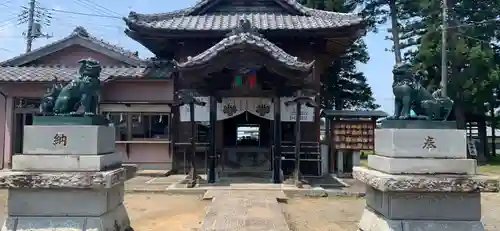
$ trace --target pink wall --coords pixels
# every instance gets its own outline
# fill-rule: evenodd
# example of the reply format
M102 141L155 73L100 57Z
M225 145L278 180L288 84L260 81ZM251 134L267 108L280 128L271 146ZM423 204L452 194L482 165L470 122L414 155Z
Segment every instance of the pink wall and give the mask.
M103 86L101 96L102 94L102 101L141 101L145 102L150 101L162 101L173 100L173 93L174 89L173 85L173 81L165 80L159 80L139 82L136 80L132 81L113 81Z
M6 100L3 95L0 95L0 121L2 121L0 124L0 150L4 150L5 134L6 133L1 131L5 131L5 127L7 126L6 121L6 115L7 111L5 109L4 111L6 104ZM0 166L3 166L4 160L4 155L0 156Z
M156 81L141 80L127 81L122 81L117 80L104 84L102 90L103 100L114 101L164 101L173 99L173 82L168 80ZM6 121L0 124L0 150L4 151L3 159L0 156L0 166L6 167L10 167L12 150L13 102L12 97L41 97L50 84L34 83L0 83L1 87L9 97L8 104L8 110L4 113L4 99L0 96L0 121ZM156 144L147 143L139 144L129 144L129 158L126 162L135 163L161 163L166 164L171 163L171 155L169 147L170 144ZM117 144L117 148L125 154L125 144Z
M100 62L102 66L123 66L127 64L116 60L110 57L103 54L86 48L78 45L74 45L61 50L43 57L37 60L30 63L32 65L59 65L74 66L78 66L78 61L83 58L88 58L90 57Z
M3 163L2 167L6 167L10 168L12 166L11 163L12 144L13 118L12 107L13 109L13 99L10 97L8 97L6 103L7 110L5 114L5 119L4 126L0 128L0 129L4 129L3 130L4 137L3 142L4 153L3 158Z
M129 151L128 158L125 162L136 163L172 163L172 156L170 152L170 144L164 143L135 143L133 144L129 144ZM121 143L116 145L117 151L126 154L126 144Z

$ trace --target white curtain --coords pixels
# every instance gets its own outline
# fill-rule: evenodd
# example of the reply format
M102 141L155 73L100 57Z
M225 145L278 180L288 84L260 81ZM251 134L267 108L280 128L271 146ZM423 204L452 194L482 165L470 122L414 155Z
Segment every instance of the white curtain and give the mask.
M247 107L247 102L245 98L222 98L222 103L218 103L217 108L217 120L223 120L237 116L245 112Z
M271 98L245 98L249 101L248 102L246 110L250 113L256 116L270 120L274 120L274 106Z
M270 120L274 120L274 105L271 98L245 97L233 97L229 98L223 98L222 103L218 103L217 108L217 120L222 120L234 117L240 115L246 111L254 115ZM291 97L283 97L281 100L281 120L284 122L288 121L293 122L295 121L296 107L295 105L285 106L284 102L294 99ZM209 121L209 97L196 97L200 100L206 103L206 106L195 106L195 121L203 122L204 121ZM310 122L314 121L314 108L309 108L303 105L301 109L301 120L304 122ZM180 118L182 122L190 121L189 109L189 105L185 105L180 108Z

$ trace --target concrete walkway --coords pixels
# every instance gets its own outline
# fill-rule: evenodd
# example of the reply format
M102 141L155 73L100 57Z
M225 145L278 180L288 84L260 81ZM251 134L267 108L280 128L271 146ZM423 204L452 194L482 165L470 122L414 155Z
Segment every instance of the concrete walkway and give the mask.
M286 198L283 192L279 191L242 191L210 190L205 193L205 198L212 198L212 202L208 210L205 218L201 226L200 231L290 231L281 207L278 203L278 199L284 200Z
M364 184L359 183L354 180L344 180L349 183L350 187L337 188L337 189L317 187L299 189L291 185L282 184L260 183L252 183L254 182L258 182L258 179L251 179L244 182L239 179L234 182L220 182L215 185L211 185L205 184L195 188L186 188L185 185L179 184L186 176L182 175L172 175L167 177L162 176L140 175L126 182L124 190L128 193L156 193L179 194L195 194L202 195L208 190L239 190L246 191L250 190L273 191L283 191L288 197L305 196L317 197L326 196L325 193L329 196L364 196Z

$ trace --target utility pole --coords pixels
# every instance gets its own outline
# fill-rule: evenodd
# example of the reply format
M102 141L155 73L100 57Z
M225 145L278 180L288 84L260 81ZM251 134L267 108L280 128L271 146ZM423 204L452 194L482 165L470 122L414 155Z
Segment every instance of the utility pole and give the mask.
M443 18L442 29L442 49L441 66L442 64L441 71L441 81L442 93L442 97L446 97L447 95L448 70L447 51L447 43L448 15L448 4L447 0L443 0L442 13Z
M34 39L33 33L33 29L35 12L36 0L30 0L28 12L28 29L26 35L26 52L30 52L32 48L33 39Z
M50 13L44 8L40 6L36 0L30 0L28 6L22 6L23 10L19 16L19 23L18 25L22 24L27 23L28 27L27 31L23 32L22 36L25 36L26 40L26 52L30 52L32 49L32 44L35 39L43 37L48 38L53 37L50 35L42 33L42 26L49 26L51 22L52 17Z

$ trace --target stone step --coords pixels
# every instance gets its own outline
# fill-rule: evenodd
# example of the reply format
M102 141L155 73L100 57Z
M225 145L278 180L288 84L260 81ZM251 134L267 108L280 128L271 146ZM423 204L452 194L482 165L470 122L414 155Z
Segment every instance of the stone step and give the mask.
M265 230L274 231L290 231L281 207L278 202L276 197L277 193L271 193L268 191L250 191L218 190L210 190L206 193L211 195L213 199L199 231L261 231Z

